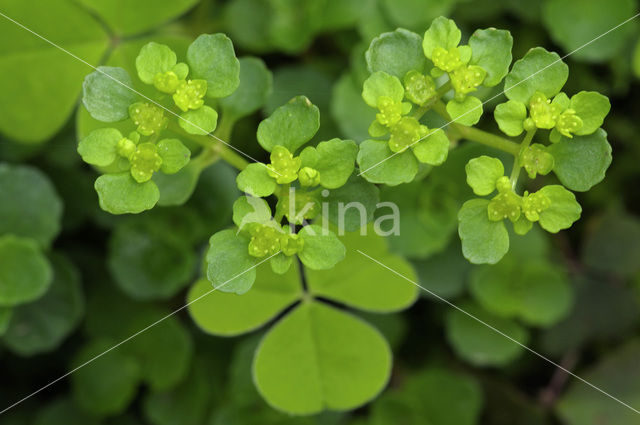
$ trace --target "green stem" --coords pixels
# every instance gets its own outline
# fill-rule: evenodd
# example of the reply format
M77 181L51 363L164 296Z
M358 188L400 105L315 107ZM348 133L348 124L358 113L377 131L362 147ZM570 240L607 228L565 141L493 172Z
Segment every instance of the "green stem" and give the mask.
M513 168L510 177L511 184L513 189L515 190L518 180L522 166L521 159L522 155L529 146L537 130L538 129L534 129L527 132L520 146L518 153L515 157Z
M434 110L440 115L448 121L447 126L454 131L459 134L462 138L486 145L509 153L515 156L519 154L520 148L519 144L510 140L476 128L462 125L453 121L446 110L446 105L441 101L439 101L434 104Z

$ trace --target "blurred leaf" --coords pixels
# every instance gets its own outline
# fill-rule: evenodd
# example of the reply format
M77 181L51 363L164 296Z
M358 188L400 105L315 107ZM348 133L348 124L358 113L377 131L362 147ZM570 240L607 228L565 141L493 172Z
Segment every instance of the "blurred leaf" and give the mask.
M375 117L375 111L366 104L361 96L361 90L356 84L352 76L348 74L343 74L333 87L333 93L331 99L331 115L342 133L346 137L357 141L361 141L369 138L368 129Z
M460 245L458 241L454 240L445 250L422 260L413 261L412 263L417 273L420 285L426 289L445 299L449 299L459 296L464 290L468 273L472 266L462 255ZM427 297L432 296L428 293L423 291L420 294Z
M269 404L276 408L290 413L305 414L317 413L325 409L338 410L352 409L365 403L377 395L388 382L391 365L391 352L384 338L372 327L361 320L329 306L315 302L308 302L301 305L287 315L267 333L257 350L253 366L255 383L259 391Z
M415 285L390 271L383 268L358 252L359 250L410 280L416 281L415 273L407 261L390 253L384 238L376 233L371 225L366 230L366 236L361 236L359 232L348 233L341 239L347 249L345 259L330 270L322 271L306 270L307 283L312 294L343 303L355 308L376 312L391 312L407 308L416 300L418 293L418 289Z
M240 84L238 88L234 93L227 97L220 99L220 103L223 109L223 112L229 114L236 119L249 115L261 108L269 97L272 91L273 82L273 78L272 74L261 59L253 57L243 57L239 59L240 67Z
M598 425L631 424L637 422L637 413L578 381L572 381L568 390L561 398L556 408L559 415L567 425ZM637 384L640 380L640 370L637 359L640 355L640 342L636 339L627 343L623 346L611 352L597 364L588 370L580 374L584 379L595 386L603 389L613 396L632 406L637 406L640 402L640 388Z
M63 207L60 199L48 177L39 170L28 166L18 165L12 165L0 163L0 236L7 233L32 238L44 247L48 247L60 230L60 223Z
M0 83L0 90L3 94L0 104L0 130L10 138L27 143L41 143L60 130L74 109L80 92L82 79L87 72L87 65L10 21L4 18L0 23L0 74L6 76ZM59 0L53 8L48 0L36 0L26 3L20 0L4 0L2 7L3 13L33 31L91 64L96 65L103 55L107 47L107 35L96 20L72 1Z
M325 230L321 226L312 224L303 227L298 234L304 242L301 251L298 252L298 257L303 264L310 269L315 270L320 270L331 269L344 260L346 253L346 248L333 232Z
M84 307L84 301L81 289L79 273L73 264L64 257L57 255L52 258L54 277L50 287L45 294L34 302L14 308L7 332L4 336L4 341L8 348L21 356L30 356L53 350L68 336L78 323L83 313Z
M448 16L459 0L435 0L426 4L421 0L383 0L379 2L382 6L386 17L393 22L394 27L403 27L422 32L427 28L433 19L439 16Z
M98 425L99 421L95 418L85 412L74 403L72 399L60 398L44 406L37 414L34 425Z
M276 316L286 308L302 296L301 285L296 267L291 268L285 275L278 275L271 271L269 265L265 263L258 267L258 273L255 284L250 291L242 295L232 294L214 291L210 281L202 279L197 281L190 290L187 299L190 315L199 327L204 331L211 334L221 336L233 336L252 331L260 327Z
M348 232L354 232L374 220L374 213L380 200L378 187L355 175L351 177L344 186L331 190L323 201L327 208L327 219L339 229ZM347 207L352 202L351 206Z

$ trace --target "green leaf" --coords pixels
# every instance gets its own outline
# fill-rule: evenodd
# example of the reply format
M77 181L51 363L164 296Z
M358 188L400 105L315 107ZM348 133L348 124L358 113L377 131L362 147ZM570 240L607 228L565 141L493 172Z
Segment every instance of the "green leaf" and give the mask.
M46 175L39 170L28 166L17 166L0 163L0 236L9 233L34 239L43 247L48 247L60 230L63 206L61 201L54 187Z
M489 29L476 30L469 39L469 45L472 50L472 55L470 64L477 65L483 68L487 73L482 85L489 87L497 86L507 74L512 60L512 53L513 39L509 31L505 30L498 30L494 28L487 28Z
M312 138L318 130L320 125L320 114L318 108L314 105L304 96L297 96L278 108L266 119L259 124L257 132L257 137L258 141L263 148L270 152L277 145L283 146L293 153Z
M505 94L509 99L528 104L530 98L537 91L542 93L548 98L555 96L561 90L568 78L568 66L563 62L558 54L554 52L549 52L540 46L529 50L523 58L515 62L510 72L506 77L505 82Z
M582 120L583 127L574 134L581 135L586 135L594 133L598 128L602 126L604 119L611 109L611 106L608 98L600 93L588 91L582 91L571 97L570 108L574 110L577 116Z
M254 381L258 390L271 406L292 414L314 414L326 409L335 410L353 409L369 401L379 393L388 381L391 367L391 352L387 343L378 331L358 318L329 306L315 302L308 302L301 305L291 312L269 331L258 347L253 364Z
M382 71L401 79L411 70L422 72L427 64L422 49L422 38L417 34L399 27L396 31L384 33L372 40L368 50L366 51L365 56L368 68L371 73Z
M331 98L331 115L343 135L348 138L354 140L364 140L369 138L368 128L375 119L376 112L366 104L362 98L360 88L356 83L354 79L349 73L345 73L334 85Z
M116 159L118 154L117 149L118 142L123 138L122 134L116 128L103 128L93 131L80 141L77 150L86 163L102 167L110 166Z
M582 209L573 194L562 186L558 185L550 185L544 187L537 192L546 196L551 202L550 207L541 212L539 222L542 228L551 233L556 233L561 230L569 228L573 223L579 219Z
M0 337L4 335L7 330L9 326L13 311L13 309L8 307L0 307Z
M506 227L502 221L495 222L489 220L487 210L489 201L484 199L473 199L464 203L458 215L459 223L458 233L462 242L462 248L464 256L471 262L477 264L495 264L505 255L509 248L509 236Z
M253 196L260 197L265 197L273 194L277 186L276 180L269 175L266 164L256 163L247 164L247 167L238 174L236 182L237 182L238 189Z
M454 48L460 43L461 37L461 33L453 20L441 16L433 20L433 21L429 28L425 33L423 43L423 52L427 58L431 59L432 53L435 48L440 47L446 50Z
M408 150L398 154L393 153L389 148L387 141L365 140L359 146L357 161L360 171L365 179L372 183L381 183L392 186L410 182L414 179L418 171L418 163L413 153Z
M563 137L560 142L548 146L548 151L554 156L554 165L553 170L563 185L572 190L581 192L587 191L604 179L606 171L612 162L611 147L607 140L607 134L604 130L600 129L594 133L586 136L577 136L570 139Z
M630 22L623 26L617 27L636 13L635 3L625 0L593 0L586 3L579 0L548 0L543 3L542 12L542 22L550 33L553 40L578 60L598 62L614 59L618 54L626 53L627 41L636 34L637 26L635 22ZM598 39L605 32L606 36ZM610 30L615 27L615 31Z
M163 139L157 143L158 153L162 159L161 172L168 174L174 174L181 170L185 166L189 163L191 152L180 140L176 139Z
M271 268L273 272L279 274L283 274L287 272L290 268L293 261L293 257L287 256L281 252L270 259Z
M123 412L135 397L140 378L140 368L134 357L122 350L114 350L108 354L92 360L91 367L81 368L71 375L72 388L75 399L82 408L97 416L114 415ZM91 342L82 348L72 361L72 367L77 367L112 348L115 342L108 339L99 339Z
M247 224L252 223L257 223L264 224L270 222L272 218L271 210L267 202L263 199L249 196L250 197L241 197L236 200L233 205L233 220L240 230Z
M87 65L7 19L0 21L0 75L6 76L0 82L0 111L0 130L6 137L27 143L39 143L48 139L61 129L77 106L82 80L87 73ZM99 64L109 44L108 36L101 24L77 4L69 1L58 2L54 8L49 0L36 0L26 3L20 0L4 0L2 4L2 12L31 30L43 36L94 66Z
M120 288L128 295L135 299L164 299L172 296L189 283L196 263L196 258L189 243L175 234L170 232L161 224L154 226L149 222L135 220L123 222L117 226L109 241L109 248L107 263L111 274Z
M640 371L637 360L640 353L640 342L636 337L613 351L609 351L603 359L597 364L581 374L586 381L599 388L604 388L611 396L619 399L632 406L637 406L640 401L640 394L636 384L640 378ZM566 425L629 424L633 424L637 419L637 413L621 405L617 401L604 397L598 392L589 387L577 382L572 382L567 390L561 397L556 407L557 413Z
M293 267L284 275L273 273L268 264L264 263L258 267L258 276L250 291L241 295L225 293L218 291L210 292L213 288L208 280L202 279L196 282L191 288L187 297L187 302L194 303L189 305L189 313L196 324L207 333L219 336L234 336L249 332L259 328L275 317L287 307L300 298L302 294L302 287L299 277L297 267Z
M348 232L352 232L358 230L366 224L373 221L375 210L380 199L378 188L360 177L352 176L345 185L337 189L331 190L324 201L328 207L327 212L327 219L338 228Z
M216 34L201 34L189 47L187 53L187 60L193 78L205 79L207 82L207 96L215 98L219 98L229 96L238 88L239 84L240 65L235 53L232 42L226 35L220 33Z
M445 250L432 255L425 259L411 262L418 275L420 285L427 290L443 298L448 299L457 297L466 289L467 281L467 276L472 266L462 255L459 242L454 240ZM426 292L422 292L421 294L428 297L432 295Z
M220 99L219 102L225 113L231 115L237 119L251 114L260 109L264 104L272 91L273 79L272 74L261 59L254 57L244 57L239 59L240 69L240 83L237 89L230 96Z
M45 294L34 302L16 307L12 311L11 321L4 337L4 342L10 350L22 356L30 356L53 350L66 338L79 322L84 308L84 300L81 289L79 272L72 263L62 256L53 256L52 263L54 273L51 285Z
M357 250L361 251L408 279L415 282L417 278L410 264L399 256L390 253L384 238L376 234L372 226L368 227L366 236L361 236L359 232L348 233L341 239L347 248L345 259L330 270L317 271L311 270L306 271L307 281L311 294L331 299L358 309L375 312L391 312L405 309L412 305L418 295L418 290L417 286L388 270L383 269L361 254Z
M512 100L507 100L509 101L497 105L494 111L494 117L501 131L509 136L514 137L519 135L524 131L523 122L527 117L527 110L524 103Z
M218 114L214 109L206 105L196 110L191 110L184 112L180 115L179 124L187 133L198 135L206 135L214 131L217 126Z
M44 295L51 283L53 275L51 267L47 259L33 240L26 238L8 235L0 237L0 306L8 307L26 303L37 299Z
M399 78L382 71L377 71L370 75L363 84L362 97L367 104L373 108L377 108L379 98L383 96L391 98L394 102L401 102L404 96L404 88Z
M452 309L448 311L445 322L447 339L458 355L475 366L505 366L513 361L524 351L523 347L476 320L478 319L495 328L524 345L528 343L529 335L526 329L515 322L494 316L474 305L464 302L460 307L475 318L475 319L457 310Z
M258 262L256 258L249 255L248 247L249 241L243 236L239 235L232 229L221 231L213 235L209 241L209 249L206 256L207 270L207 278L213 286L211 288L224 292L232 292L238 294L242 294L248 291L254 283L256 276L256 271L255 266Z
M118 67L99 66L97 70L86 76L82 85L83 91L82 101L85 107L92 117L103 122L113 122L122 121L129 118L129 106L137 100L137 95L131 89L133 86L132 80L126 70Z
M153 42L149 42L143 46L135 61L136 70L141 81L147 84L153 84L156 75L165 73L172 70L177 62L177 58L176 54L169 46Z
M529 325L545 327L549 327L565 317L569 312L572 305L572 291L562 270L556 266L545 261L535 259L524 261L509 257L494 266L485 266L473 270L471 274L471 292L480 305L490 312L500 317L521 319Z
M429 131L428 135L423 139L411 146L414 154L421 163L437 166L443 164L446 160L449 152L450 142L445 132L441 129L434 129Z
M64 396L49 403L38 411L33 422L34 425L99 425L99 420L79 407L71 397ZM24 425L24 422L16 422L15 425ZM15 424L10 419L8 424Z
M324 187L330 189L335 189L344 185L353 172L358 148L354 141L335 138L328 141L321 142L315 147L310 146L306 148L301 152L300 157L302 161L301 167L310 167L320 172L320 184Z
M483 155L469 161L465 167L467 178L467 183L473 190L476 195L481 196L486 196L492 193L496 188L496 182L500 177L504 176L504 167L502 163L499 159Z
M80 0L79 2L97 14L105 21L107 25L119 35L124 35L129 36L149 31L162 24L182 15L197 3L197 0L140 0L133 2L123 2L119 0Z
M128 213L135 214L153 208L158 201L160 196L158 188L155 183L151 180L141 184L135 181L131 176L130 171L118 174L106 174L98 177L94 185L99 197L100 208L108 212L114 214L124 214Z
M195 161L192 161L175 174L154 173L152 179L158 187L160 194L158 202L158 206L167 206L182 205L189 200L196 188L202 169Z
M452 121L459 124L467 126L471 126L477 123L481 118L483 111L483 103L477 98L473 96L468 96L461 102L454 99L449 101L446 106L447 113L451 116Z
M344 259L346 254L346 248L332 231L324 229L320 226L316 225L307 225L300 230L299 235L304 242L302 250L298 254L299 258L306 267L315 270L323 270L332 268Z

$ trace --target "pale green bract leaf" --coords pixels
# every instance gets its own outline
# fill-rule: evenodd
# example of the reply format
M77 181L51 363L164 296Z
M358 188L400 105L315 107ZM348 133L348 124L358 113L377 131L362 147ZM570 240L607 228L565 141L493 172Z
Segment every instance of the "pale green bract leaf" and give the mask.
M293 256L287 256L281 252L270 259L270 265L273 272L280 275L286 273L290 268L293 262Z
M411 70L422 72L427 64L421 47L422 43L421 37L417 34L399 27L396 31L384 33L372 40L368 50L366 51L365 56L368 68L371 73L382 71L401 79Z
M273 77L271 72L261 59L253 57L244 57L239 59L240 69L240 83L237 89L230 96L220 99L219 101L224 113L230 114L237 119L251 114L263 106L272 91Z
M259 266L256 281L250 291L240 296L216 291L204 296L213 289L210 282L206 279L202 279L196 282L189 291L187 298L189 313L196 324L204 331L210 334L220 336L234 336L252 331L262 326L302 296L302 288L296 268L292 268L284 275L276 274L270 270L269 264Z
M582 121L582 127L574 134L579 135L587 135L593 133L602 126L604 119L611 109L609 99L605 96L597 92L587 91L582 91L571 97L570 107Z
M462 243L462 247L463 255L471 262L475 264L495 264L505 255L509 248L509 236L506 227L502 221L490 221L488 217L488 207L489 201L484 199L473 199L464 203L458 214L459 226L458 232Z
M551 233L556 233L561 230L569 228L573 223L579 219L582 210L573 193L567 190L563 186L557 185L550 185L544 187L537 192L546 196L550 202L550 206L539 214L540 217L539 222L542 228Z
M479 157L471 159L465 166L467 184L471 187L476 195L485 196L493 192L496 188L496 181L504 175L504 167L502 163L499 159L483 155Z
M497 105L494 111L494 117L501 131L509 136L514 137L519 135L524 131L523 122L527 117L527 110L525 104L521 102L513 100L507 100L509 101Z
M606 172L612 161L612 149L607 140L607 133L599 128L595 133L585 136L576 136L570 139L564 137L557 143L548 146L548 151L554 156L554 165L553 170L563 185L572 190L581 192L586 191L603 180Z
M306 274L309 290L312 294L331 299L358 309L375 312L391 312L405 309L412 305L418 295L418 288L409 281L417 281L417 277L410 263L397 255L390 253L385 238L376 234L373 227L369 225L366 236L361 236L359 232L346 233L342 240L347 248L345 261L340 262L333 269L320 271L307 270ZM368 258L361 254L358 250L382 263L404 278L375 264Z
M505 94L509 99L518 101L527 104L534 93L538 91L544 94L547 98L551 98L560 92L568 77L568 66L563 62L558 54L554 52L549 52L541 47L537 47L528 51L526 55L521 59L515 62L509 74L506 76L504 90Z
M379 98L383 96L391 98L394 102L401 102L404 96L404 88L399 78L382 71L372 73L363 84L362 97L367 104L373 108L377 108Z
M124 120L130 117L128 110L129 106L137 100L137 96L131 89L133 85L132 81L127 71L123 68L115 67L99 66L97 70L86 76L83 83L83 104L92 117L100 121L107 122L115 122Z
M263 199L251 196L243 196L236 200L233 205L233 222L237 225L239 229L243 229L244 225L251 223L258 223L265 224L271 221L272 217L271 210L267 202Z
M419 162L435 166L443 164L446 160L448 155L450 142L445 132L441 129L429 130L429 135L424 139L416 143L411 146L413 152Z
M9 307L35 300L42 296L50 286L53 276L52 269L47 259L35 242L29 238L17 237L12 235L0 236L0 306Z
M477 123L481 118L483 111L483 103L477 98L473 96L466 96L464 100L460 102L454 99L451 99L446 106L447 113L451 116L452 121L459 124L467 126L471 126Z
M321 270L330 269L345 258L346 252L346 248L338 238L332 231L324 229L320 226L316 225L307 225L298 233L300 237L304 242L303 248L298 255L303 264L309 268L315 270Z
M175 174L188 164L192 152L178 139L164 139L157 143L158 153L162 159L161 172L168 174Z
M469 45L472 50L472 57L470 63L482 67L487 73L482 85L489 87L497 86L507 74L512 60L512 55L511 51L513 43L513 39L509 31L505 30L498 30L494 28L475 31L469 40Z
M77 150L86 163L98 166L105 167L111 164L116 160L117 154L117 145L123 136L116 128L104 128L93 131L87 136L80 141Z
M192 110L184 112L180 115L179 124L188 134L202 135L206 135L214 131L217 126L218 113L212 108L206 105L196 110Z
M270 176L266 165L256 163L252 163L239 173L236 180L238 189L253 196L260 197L265 197L273 194L277 186L276 180Z
M136 70L141 81L147 84L154 84L154 78L157 74L161 74L171 70L177 64L177 57L174 51L168 46L154 42L150 42L142 47L135 61Z
M314 414L326 409L335 410L346 410L355 408L369 401L381 391L389 379L391 368L391 351L386 341L376 329L360 319L332 307L314 301L302 304L286 316L268 332L258 347L253 364L254 381L259 392L272 407L294 414Z
M429 28L425 33L422 46L424 54L427 58L431 59L432 53L435 48L440 47L446 50L457 47L461 39L461 33L453 20L441 16L435 19L434 20Z
M209 239L209 249L206 256L207 270L207 278L212 285L211 289L215 289L222 292L230 292L238 294L242 294L248 291L253 284L256 278L256 270L255 266L258 262L257 258L251 256L248 249L249 241L246 237L237 234L235 230L229 229L218 232Z
M300 147L313 138L320 126L320 116L319 109L309 101L308 97L302 96L297 96L275 110L271 115L259 124L257 132L257 137L258 141L263 148L270 152L277 145L283 146L293 153Z
M372 183L380 183L392 186L410 182L414 179L418 171L418 162L412 152L408 150L398 154L395 154L390 150L386 141L366 140L359 145L359 150L357 158L357 162L363 177L368 181Z
M330 189L335 189L344 185L352 174L354 169L358 148L355 142L351 140L343 140L336 138L327 141L321 142L315 147L310 146L306 148L301 152L300 157L302 161L301 167L309 167L320 172L320 184L324 187Z
M207 80L207 96L215 98L219 98L229 96L238 88L239 84L240 65L238 60L235 55L234 47L231 41L226 35L220 33L216 34L202 34L190 45L187 51L187 60L193 77Z
M135 214L153 208L158 201L160 194L157 186L152 180L142 183L135 182L129 171L117 174L106 174L101 176L96 179L94 187L98 194L100 207L104 210L113 214L124 214L128 213Z

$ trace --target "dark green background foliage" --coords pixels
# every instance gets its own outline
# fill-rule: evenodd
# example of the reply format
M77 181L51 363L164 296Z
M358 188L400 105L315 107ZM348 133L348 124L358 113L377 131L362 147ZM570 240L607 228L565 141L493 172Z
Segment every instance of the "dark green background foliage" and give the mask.
M512 237L510 250L496 265L471 265L463 256L457 229L457 211L472 194L465 182L465 163L483 154L503 158L498 151L461 141L437 172L417 167L404 185L377 187L353 176L345 187L321 180L334 202L357 199L367 206L370 221L377 200L396 202L401 210L400 235L386 239L343 236L347 257L330 271L301 252L307 292L301 292L298 262L280 276L261 266L254 286L244 296L218 292L165 320L0 416L0 424L59 425L254 425L418 425L640 425L640 416L432 297L354 252L359 248L450 301L633 406L640 409L640 146L639 137L640 56L639 23L632 21L565 59L571 71L564 92L598 91L611 99L611 111L603 125L614 154L611 166L589 160L609 156L603 131L584 137L581 147L563 142L553 145L553 154L569 168L529 181L529 191L560 182L574 189L583 213L573 228L550 235L536 227L524 237ZM102 125L90 110L101 110L104 121L119 120L135 97L119 86L107 87L114 99L81 97L83 79L92 69L0 16L0 411L210 290L205 261L209 237L214 233L233 246L234 225L237 170L225 163L194 160L172 178L158 172L146 186L156 208L136 215L110 215L101 209L93 184L98 174L77 155L78 141ZM168 45L209 85L208 98L224 118L203 117L205 123L252 157L268 163L278 108L296 96L305 95L315 106L301 134L277 142L295 147L336 138L364 142L376 112L361 99L363 83L393 49L422 52L421 40L408 44L400 31L387 38L377 58L364 59L370 44L378 35L402 28L422 35L437 16L454 18L465 42L477 28L497 27L512 32L514 61L538 45L563 56L637 13L637 0L143 0L0 0L0 11L91 64L126 68L136 89L149 96L151 88L138 82L134 62L142 46L152 41ZM200 34L226 33L240 59L240 88L233 74L224 78L199 65L197 53L187 48ZM506 99L503 95L486 104L478 128L498 133L490 112ZM247 168L268 184L253 189L270 195L276 186L260 168ZM397 63L386 71L401 76L414 67L424 67L422 55L418 64ZM473 92L483 102L503 90L501 84ZM300 379L299 392L279 384L286 379ZM243 250L237 262L250 265L258 261ZM236 63L227 56L219 72L236 70ZM228 41L205 39L222 53ZM324 372L313 379L286 371ZM574 173L584 163L592 182ZM301 97L290 108L308 107ZM134 128L113 124L125 135ZM257 126L275 111L274 121ZM341 362L350 355L359 360L351 364ZM429 128L444 124L435 117ZM328 302L308 301L310 295Z

